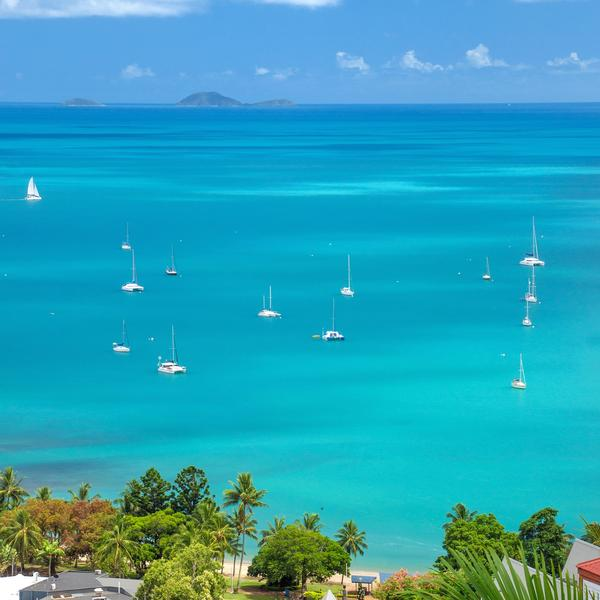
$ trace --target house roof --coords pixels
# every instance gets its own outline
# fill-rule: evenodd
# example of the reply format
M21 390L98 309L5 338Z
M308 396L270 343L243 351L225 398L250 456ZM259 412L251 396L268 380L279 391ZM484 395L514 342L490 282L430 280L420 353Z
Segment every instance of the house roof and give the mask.
M18 599L20 591L33 583L42 581L46 579L45 577L34 577L25 576L21 574L18 574L14 576L0 577L0 598L3 600L9 600Z
M354 583L368 584L372 584L377 578L376 576L356 575L352 575L351 578L351 582Z
M591 560L580 563L577 566L579 572L583 575L586 573L596 576L600 577L600 558L596 558Z
M36 583L23 589L27 591L37 591L50 592L50 588L51 584L55 584L55 588L52 592L52 594L63 592L88 591L92 591L97 588L111 588L116 591L120 585L121 590L124 594L114 594L114 597L129 597L134 595L142 581L138 580L110 578L104 574L97 575L95 572L87 571L65 571L45 581Z
M568 575L572 577L578 577L578 571L577 566L580 564L600 557L600 547L584 541L580 539L576 539L573 544L569 553L567 560L563 569L563 576Z

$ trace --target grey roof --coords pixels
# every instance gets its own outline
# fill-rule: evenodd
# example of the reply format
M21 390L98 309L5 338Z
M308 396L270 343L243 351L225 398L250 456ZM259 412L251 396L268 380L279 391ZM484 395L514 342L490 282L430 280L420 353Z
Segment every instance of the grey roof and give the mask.
M97 578L103 588L111 588L118 589L120 584L121 590L126 592L132 596L134 596L142 583L142 580L138 579L119 579L102 575Z
M600 547L584 541L580 539L576 539L573 544L569 553L567 560L563 569L563 576L568 574L572 577L578 577L577 565L583 562L597 558L600 558Z
M129 595L121 594L114 592L103 592L102 597L108 600L131 600L131 597ZM77 594L73 596L73 600L98 600L98 596L92 592L88 592L81 594ZM40 600L56 600L54 595L58 592L53 592L44 597Z
M34 584L21 591L36 591L49 592L52 582L56 586L50 595L62 592L91 591L97 588L112 588L116 592L120 580L120 586L124 594L119 594L115 593L109 597L122 598L132 597L141 583L141 580L111 578L104 574L98 575L94 572L88 571L65 571L56 576Z

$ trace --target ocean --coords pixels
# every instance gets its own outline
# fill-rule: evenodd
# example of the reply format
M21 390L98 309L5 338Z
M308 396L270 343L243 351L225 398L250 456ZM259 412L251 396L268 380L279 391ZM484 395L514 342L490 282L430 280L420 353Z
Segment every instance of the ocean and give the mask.
M291 109L191 109L157 106L70 108L48 105L0 105L0 336L3 341L0 384L0 466L14 465L30 490L47 483L58 495L86 480L103 496L117 497L129 480L154 465L168 478L190 463L205 468L217 498L239 471L251 471L259 487L268 489L268 508L257 511L260 529L276 514L292 521L306 512L320 512L326 533L332 534L349 518L367 532L369 551L354 564L363 568L425 570L441 551L445 513L459 500L478 512L492 512L511 530L541 507L554 506L571 533L582 533L581 517L600 519L600 277L600 105L302 106ZM532 329L521 326L529 270L518 263L531 244L531 217L535 216L543 267L536 271L540 304L531 307ZM171 324L176 328L180 361L189 368L186 376L170 377L156 373L157 357L169 355ZM128 222L143 294L128 295L119 289L130 278L131 254L119 249ZM331 345L311 338L329 326L335 296L337 325L347 340ZM270 285L281 320L263 320L255 316ZM122 318L127 321L132 354L116 355L110 346L120 338ZM510 388L523 352L528 386L523 393ZM43 200L35 204L22 201L29 176L34 176ZM350 252L355 298L340 297ZM173 243L180 277L164 276ZM494 281L481 280L488 255Z

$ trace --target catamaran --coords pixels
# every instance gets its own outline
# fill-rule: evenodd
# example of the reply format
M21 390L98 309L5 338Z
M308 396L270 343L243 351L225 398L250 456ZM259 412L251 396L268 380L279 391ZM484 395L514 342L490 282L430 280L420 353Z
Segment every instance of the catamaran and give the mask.
M25 199L31 201L37 201L42 199L41 195L40 195L36 185L33 177L31 177L28 182L27 191Z
M527 253L525 257L520 261L520 264L526 266L544 266L545 262L539 258L537 239L536 232L535 223L535 219L536 218L532 217L532 249L531 253Z
M324 332L321 337L323 341L343 341L345 338L343 334L335 329L335 298L333 298L332 303L332 329Z
M526 314L522 321L522 325L526 327L530 327L532 326L532 322L529 315L529 301L527 300L525 301L526 307Z
M169 374L182 374L186 373L187 369L186 367L178 363L178 356L176 347L174 326L172 324L172 326L171 360L169 360L162 362L162 357L158 356L158 363L157 368L158 372Z
M511 384L512 388L522 390L526 389L527 385L526 382L524 369L523 362L523 356L524 355L520 354L520 361L519 374L518 378L513 379Z
M122 242L121 247L122 250L129 251L132 249L130 242L129 236L129 232L128 223L126 223L126 233L125 240Z
M491 281L492 277L491 276L489 261L489 257L486 257L486 270L484 274L482 275L482 279L486 281Z
M113 342L112 346L114 352L121 353L130 353L130 348L127 333L126 324L124 319L122 322L122 342Z
M168 265L165 271L166 275L171 276L177 276L178 274L177 270L176 269L174 255L174 250L172 245L171 252L171 263L169 267Z
M535 268L536 267L532 266L532 276L528 280L528 287L527 292L525 295L525 301L532 303L538 303L537 294L535 276Z
M261 310L256 315L263 318L279 318L282 316L281 313L272 309L272 289L269 285L269 306L267 309L265 303L265 297L263 294L263 305Z
M137 276L135 262L135 252L132 248L132 276L131 281L121 286L121 290L128 292L144 292L144 287L140 285L137 281Z
M348 254L347 259L347 272L348 282L347 286L341 288L340 291L341 295L348 297L353 297L355 293L351 286L351 273L350 254Z

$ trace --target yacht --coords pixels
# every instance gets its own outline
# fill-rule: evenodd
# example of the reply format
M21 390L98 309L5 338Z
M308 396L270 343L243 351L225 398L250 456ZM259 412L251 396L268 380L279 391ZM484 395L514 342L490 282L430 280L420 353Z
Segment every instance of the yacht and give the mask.
M536 218L532 217L532 249L531 253L527 253L525 257L519 263L524 266L544 266L545 262L539 258L537 239L536 232L535 223L535 219Z
M41 195L40 195L36 185L33 177L31 177L28 182L27 191L25 199L31 201L38 201L42 199Z
M269 306L267 309L265 303L265 297L263 294L263 305L261 310L256 315L263 318L279 318L282 316L281 313L272 309L272 289L269 285Z
M127 333L126 324L124 319L122 322L122 342L113 342L112 347L114 352L119 353L130 353L130 348Z
M482 279L486 281L491 281L492 279L490 270L489 259L490 258L486 257L486 270L484 274L482 275Z
M174 257L174 250L172 245L171 258L171 263L165 270L165 274L168 276L176 276L179 274L178 273L176 269Z
M345 338L343 334L335 329L335 297L332 302L332 329L324 332L321 337L323 341L344 341Z
M538 302L537 295L535 276L535 266L532 266L532 276L528 280L528 287L527 292L525 295L525 302L535 303L534 304Z
M121 290L128 292L144 292L144 287L140 285L137 281L137 277L135 263L135 252L132 248L131 252L132 254L132 276L131 281L121 286Z
M523 364L523 357L520 353L520 361L519 374L518 378L513 379L511 384L512 388L522 390L526 389L527 386L525 376Z
M526 300L525 305L526 303L526 314L522 321L522 325L526 327L530 327L532 326L532 322L529 315L529 301Z
M175 375L178 374L184 374L188 371L186 367L178 363L178 356L176 347L174 326L172 324L171 360L161 362L163 358L159 356L157 368L158 372Z
M121 245L121 249L127 251L131 251L132 247L130 243L129 234L128 223L126 223L126 235L124 240Z
M355 293L351 286L351 273L350 254L348 254L347 259L347 272L348 282L347 286L341 288L340 291L341 295L348 297L354 297Z

